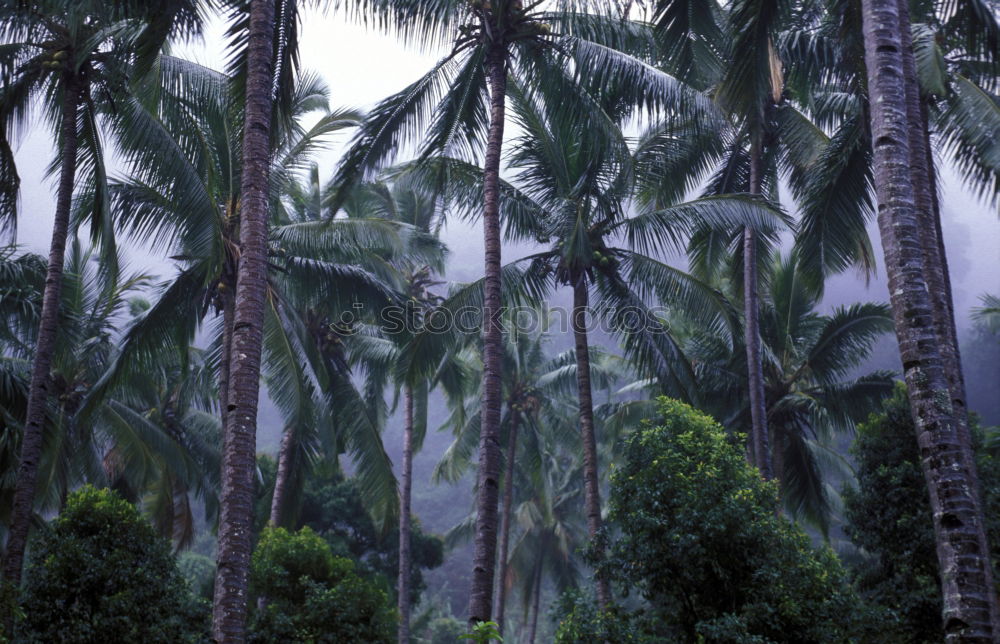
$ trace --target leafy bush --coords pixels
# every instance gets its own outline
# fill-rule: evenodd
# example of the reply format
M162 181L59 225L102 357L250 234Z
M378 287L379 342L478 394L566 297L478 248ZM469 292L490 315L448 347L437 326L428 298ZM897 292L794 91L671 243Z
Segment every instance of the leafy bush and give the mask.
M636 588L645 600L642 610L602 616L577 605L559 627L559 642L583 642L628 637L625 641L798 642L844 642L859 639L862 605L850 587L840 563L829 548L814 549L804 532L777 514L777 485L762 480L757 470L746 463L743 449L712 419L686 405L663 398L659 402L661 424L639 430L627 440L624 465L612 474L609 522L622 532L601 569L627 590Z
M557 622L556 641L563 643L591 642L595 643L612 642L619 644L634 644L655 641L655 628L644 613L639 611L629 613L616 606L611 606L608 611L600 612L594 601L576 591L570 591L561 595L553 613Z
M499 627L497 623L492 621L478 621L470 632L464 634L459 637L460 640L469 640L478 644L488 644L493 641L502 642L504 641L499 631Z
M383 530L376 526L363 502L356 481L344 478L339 472L317 471L304 485L301 511L299 517L300 524L311 528L328 542L336 555L349 557L357 562L360 572L380 576L384 579L391 598L395 603L396 581L398 566L398 527L394 525L390 530ZM411 528L411 541L410 598L412 605L417 605L426 586L422 571L440 566L444 560L444 542L440 537L424 532L417 518L413 517Z
M898 617L894 629L885 628L883 640L915 643L940 641L942 637L941 604L937 561L929 497L919 461L919 452L905 387L901 384L883 407L883 413L874 415L860 427L851 452L856 461L857 486L844 489L846 532L854 544L866 552L852 568L860 592L872 602L892 610ZM1000 461L984 450L977 450L977 464L986 503L987 528L992 549L995 575L1000 545ZM978 447L981 433L974 423L970 430Z
M428 644L455 644L466 630L466 626L456 618L448 616L449 617L439 617L431 621L427 629L427 635L426 640Z
M294 530L303 527L309 527L329 543L335 556L348 557L354 561L362 577L377 578L395 604L399 536L396 524L385 530L376 525L364 503L355 480L347 477L334 465L321 464L313 468L303 483L298 503L288 503L285 526ZM411 525L411 568L410 599L413 606L419 603L426 586L423 571L441 566L444 561L444 542L441 537L424 532L418 519L414 516ZM276 465L270 457L264 455L257 458L264 483L258 491L256 515L256 532L260 532L268 523Z
M205 630L207 613L199 610L175 564L168 542L161 538L133 506L110 491L87 486L70 495L64 509L48 531L41 532L33 543L23 594L24 617L19 626L19 639L31 642L141 642L145 643L197 641Z
M328 543L307 527L294 534L282 528L267 527L263 532L252 557L251 568L251 587L256 595L266 597L266 606L256 614L251 630L251 641L258 642L370 643L391 641L394 637L395 615L385 594L372 583L358 576L350 559L334 556Z

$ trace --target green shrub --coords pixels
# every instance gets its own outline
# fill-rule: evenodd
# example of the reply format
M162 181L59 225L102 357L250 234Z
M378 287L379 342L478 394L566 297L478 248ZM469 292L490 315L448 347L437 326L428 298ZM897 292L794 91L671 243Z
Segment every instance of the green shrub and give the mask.
M461 635L458 640L468 640L477 644L490 644L490 642L502 642L503 639L499 631L499 627L497 623L492 621L478 621L470 632Z
M266 606L256 614L251 629L251 642L365 643L388 642L394 638L395 615L385 594L372 583L358 576L350 559L334 556L328 544L307 527L294 534L282 528L267 527L263 532L252 557L251 568L251 584L254 595L266 597Z
M567 644L589 642L597 643L612 642L619 644L636 644L656 641L655 625L651 624L646 614L642 611L626 612L616 605L601 613L592 599L583 595L576 591L569 591L561 596L553 612L557 622L556 641Z
M133 506L110 491L87 486L70 495L64 509L48 531L41 532L32 545L23 596L23 619L18 627L19 639L30 642L140 642L144 643L197 641L205 630L207 613L199 610L175 564L168 542L161 538Z
M850 587L840 563L829 548L815 549L801 530L775 513L778 503L776 484L762 481L757 470L746 463L744 449L713 420L686 405L664 398L658 402L662 420L658 426L641 428L627 440L624 465L612 474L609 523L621 531L602 570L627 590L636 589L646 601L641 611L607 615L587 614L577 605L560 627L560 642L586 642L623 637L607 630L619 627L632 641L725 642L848 642L859 638L862 605Z
M439 617L431 621L427 629L427 636L426 641L430 644L455 644L466 630L466 626L456 618L450 617Z
M364 503L356 481L350 478L345 479L338 471L317 471L304 484L299 525L310 527L330 544L335 555L348 557L354 560L363 576L378 576L382 578L391 600L395 603L398 562L398 525L385 530L376 525ZM414 516L411 525L411 540L410 597L411 605L418 605L426 586L423 571L440 567L444 560L444 543L441 537L424 532L418 519Z
M883 413L874 415L860 427L851 452L856 462L857 486L843 490L847 535L864 553L852 567L859 591L872 602L892 610L898 616L893 629L884 628L884 641L918 643L941 642L943 627L941 616L942 605L938 576L938 566L929 497L919 461L919 451L905 387L901 383L892 397L884 402ZM995 575L1000 545L1000 461L984 450L977 450L976 458L986 506L987 529L992 550ZM981 431L973 422L971 432L975 446L980 444Z

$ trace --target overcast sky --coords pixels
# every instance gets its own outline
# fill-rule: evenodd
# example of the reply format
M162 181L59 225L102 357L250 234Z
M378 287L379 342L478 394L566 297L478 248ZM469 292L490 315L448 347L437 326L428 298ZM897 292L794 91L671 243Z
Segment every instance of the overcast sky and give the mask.
M308 12L304 21L301 43L301 57L304 67L318 72L330 86L333 106L369 107L381 98L400 89L420 76L436 60L436 54L405 47L394 39L334 17ZM962 318L975 303L977 296L984 291L1000 292L1000 221L995 210L975 200L947 168L943 173L944 228L955 281L956 308ZM48 248L54 202L54 185L43 178L45 168L52 158L51 139L48 129L36 129L25 138L17 151L17 161L22 180L22 213L19 221L18 242L34 251L45 252ZM453 250L453 267L461 269L461 275L451 274L452 278L469 279L482 270L475 259L481 256L481 234L464 226L453 224L445 239ZM224 24L218 21L209 26L203 42L187 44L176 49L174 53L220 70L225 60ZM830 285L829 305L868 299L886 300L887 296L884 285L878 284L867 292L852 273L834 279ZM133 265L165 275L167 270L158 259L163 255L155 251L151 253L133 252ZM323 179L329 176L337 157L339 145L319 158Z

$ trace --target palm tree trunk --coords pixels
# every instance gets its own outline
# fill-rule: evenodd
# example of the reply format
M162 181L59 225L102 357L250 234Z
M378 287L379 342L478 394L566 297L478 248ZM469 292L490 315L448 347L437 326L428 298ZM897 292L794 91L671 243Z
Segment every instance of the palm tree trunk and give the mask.
M751 451L756 465L765 479L772 479L772 473L761 346L758 293L758 269L756 232L746 227L743 241L745 342L748 370L748 379L751 419ZM762 160L760 144L756 140L751 144L750 161L749 193L753 195L761 194L762 176Z
M598 460L593 415L593 407L590 374L590 362L586 318L589 301L588 286L584 277L579 275L574 284L574 306L572 320L575 341L580 427L583 450L583 465L586 520L595 558L599 561L603 558L603 550L596 541L602 526L598 471ZM599 571L595 578L597 603L601 611L606 609L610 601L610 592L607 580Z
M490 91L490 120L484 167L484 214L485 264L483 318L483 375L477 495L477 512L474 539L474 554L469 613L470 627L479 621L490 621L496 554L500 459L499 433L502 389L501 376L502 360L501 297L501 247L499 213L499 172L505 114L506 78L506 49L502 43L496 43L488 55L487 72Z
M269 519L270 524L274 526L281 526L284 519L284 513L287 503L288 482L294 467L294 434L295 428L291 426L286 426L283 433L278 453L275 480Z
M936 180L929 144L929 126L926 106L921 99L918 84L909 82L906 88L906 104L909 124L908 143L911 154L910 171L925 266L925 276L934 311L935 329L941 339L939 349L952 395L956 426L971 460L971 441L968 428L964 381L962 376L955 327L950 283L947 276L947 259L941 234L941 224L937 201ZM916 78L915 60L910 32L909 10L905 0L899 0L899 18L902 41L903 72L907 78Z
M62 146L60 153L60 175L45 286L30 385L28 401L3 571L5 581L16 587L20 584L25 548L33 510L38 466L42 452L45 417L51 382L50 371L56 343L65 251L77 164L77 118L81 97L81 88L74 78L65 82L60 130ZM5 615L5 623L9 624L10 615Z
M276 527L281 525L284 518L284 512L287 504L288 480L294 467L294 427L290 425L284 428L278 452L275 478L270 511L269 524ZM265 610L269 602L268 596L260 594L257 599L257 609L259 613Z
M398 644L410 644L410 618L411 610L410 601L411 539L411 501L412 479L414 413L413 388L407 384L404 388L404 413L403 458L401 478L399 528L398 607L400 618L398 629Z
M528 644L534 644L536 637L538 620L540 605L541 583L542 573L542 562L540 557L536 564L535 574L533 586L532 608L530 626L529 631Z
M508 554L513 502L513 482L519 415L518 410L510 409L510 425L508 433L508 441L506 453L500 540L498 558L498 565L496 605L494 613L494 617L502 634L506 596L506 580L508 565Z
M212 632L219 644L245 641L245 630L254 500L253 478L256 446L256 421L259 392L260 366L267 278L267 232L270 126L272 107L272 44L275 0L251 0L250 13L245 116L241 186L240 245L241 256L238 268L226 419L223 435L222 477L216 582L214 594Z
M934 309L926 280L920 230L912 182L906 85L916 81L904 73L898 0L863 0L864 37L873 141L875 180L878 204L878 219L885 255L891 303L909 397L921 453L921 464L929 490L940 569L946 642L992 642L991 603L996 600L995 591L988 583L989 552L984 551L983 520L972 491L974 480L960 440L934 322Z
M921 99L918 82L907 82L906 87L906 105L908 117L908 144L910 151L910 169L925 269L924 273L933 309L935 331L939 339L938 347L951 397L956 433L962 449L964 461L972 483L971 490L979 516L983 515L982 491L980 486L969 427L965 385L962 371L946 252L942 233L935 167L930 145L929 121L926 103ZM916 66L910 24L908 0L898 0L899 26L902 48L903 73L907 79L916 79ZM1000 607L995 600L990 604L992 630L1000 634ZM989 564L985 569L988 587L993 588L993 568ZM984 529L980 534L982 541L979 546L985 552L991 552Z

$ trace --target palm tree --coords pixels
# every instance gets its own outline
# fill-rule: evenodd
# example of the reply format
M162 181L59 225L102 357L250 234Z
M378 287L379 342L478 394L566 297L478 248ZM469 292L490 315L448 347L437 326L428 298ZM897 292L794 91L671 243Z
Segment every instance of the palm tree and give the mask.
M947 265L941 238L934 161L928 151L932 123L944 150L983 198L996 200L998 169L992 158L993 137L987 135L1000 121L1000 113L990 96L995 87L997 53L997 18L976 3L919 6L911 31L907 5L900 3L900 32L913 37L903 37L902 70L910 78L916 72L921 84L920 94L912 83L906 98L909 116L908 147L913 151L910 164L928 283L945 376L949 383L958 436L966 463L972 464L966 416L965 395L957 347ZM816 11L804 17L807 28L784 40L781 54L789 63L790 84L804 88L798 91L820 122L838 127L828 146L802 184L792 181L792 192L803 192L805 214L799 236L847 240L843 233L863 226L857 217L817 218L824 205L870 202L872 150L868 123L868 106L864 99L866 84L861 6L857 3L828 3L826 12ZM821 252L815 243L802 246L801 257L814 263L842 254ZM819 201L815 187L827 184L841 188ZM834 251L843 244L834 241L829 247ZM973 476L973 494L977 494L977 479ZM825 227L827 235L814 235ZM844 210L849 215L858 209ZM862 211L873 210L866 204ZM830 266L836 270L839 260Z
M239 178L248 176L237 162L239 146L231 134L241 130L235 85L227 77L186 62L163 57L156 66L166 82L153 99L126 105L127 117L140 126L128 141L129 149L148 162L137 166L132 178L112 184L109 196L118 225L136 238L159 239L172 248L182 268L158 301L127 330L121 353L96 388L92 400L164 351L176 350L187 345L211 306L222 313L217 345L220 405L227 423L233 385L229 368L236 326L236 278L241 258L244 206ZM306 370L298 350L304 337L292 337L305 327L285 298L294 296L288 284L318 281L320 288L299 288L314 302L325 296L321 311L349 309L353 296L389 302L392 292L379 277L355 265L362 244L376 249L401 245L399 228L385 223L304 221L293 220L270 231L273 247L269 261L280 269L266 283L264 307L264 340L269 355L267 379L290 386L274 388L303 393ZM295 120L303 114L326 108L326 88L313 76L296 74L291 101L274 127L273 166L265 197L277 213L280 194L327 134L356 123L351 111L328 112L307 132ZM375 460L360 472L365 492L385 499L394 489L394 480L376 428L363 432L345 432L351 450ZM158 158L146 158L141 150L158 149ZM273 369L285 369L280 379L269 372Z
M575 390L576 361L572 351L551 357L545 352L550 338L540 329L517 329L516 320L507 320L505 324L509 330L505 337L504 403L505 409L500 430L507 435L503 474L502 507L499 540L497 584L493 619L503 628L511 577L509 573L511 535L514 531L515 480L537 470L546 456L542 452L547 441L558 440L567 445L575 444L576 423L565 421L576 413L572 394ZM433 480L458 481L471 466L480 429L480 417L478 411L478 391L474 389L466 393L465 400L454 406L448 422L455 434L455 438L434 470ZM592 373L602 387L613 377L599 361ZM593 349L599 356L604 354L598 349Z
M100 424L111 438L109 450L103 460L106 477L111 487L133 502L140 503L161 535L172 540L178 549L190 546L195 536L195 501L199 499L204 506L204 516L211 526L218 513L220 423L215 412L218 402L213 370L203 349L190 348L185 361L175 354L168 354L160 364L140 378L133 379L114 399L107 401L98 416ZM146 307L149 303L134 299L130 304L133 309Z
M0 523L9 527L12 494L15 484L22 423L26 413L30 379L33 336L38 327L40 297L45 285L46 266L45 257L28 253L18 254L16 247L6 247L0 253L0 338L0 448L0 466L6 474L0 481L0 487L6 491L0 501Z
M932 132L970 186L989 202L996 200L1000 170L995 161L995 138L988 134L1000 126L1000 111L996 106L996 62L1000 57L997 17L976 2L951 4L929 3L916 6L912 25L907 12L900 11L902 32L913 36L903 39L904 72L920 80L920 92L913 86L907 96L914 179L924 252L929 268L928 277L938 333L948 340L941 347L963 441L967 435L964 388L955 337L954 318L947 264L940 232L940 216L935 187L937 174L930 150ZM844 182L841 199L870 201L871 169L870 135L866 131L865 75L860 3L828 3L825 11L814 11L803 20L806 29L787 39L782 54L789 59L794 84L801 86L803 98L820 122L834 124L833 112L841 112L846 119L838 134L840 153L833 149L824 155L863 171L866 181L854 181L854 189ZM812 176L820 179L837 165L822 162ZM803 252L803 259L827 257L827 253ZM830 219L830 233L844 227Z
M341 341L348 330L335 331L332 324L358 304L375 311L395 300L401 283L389 260L413 248L429 251L409 226L377 217L332 217L322 208L317 169L310 172L316 185L299 186L298 175L329 134L357 123L352 110L329 111L327 87L311 74L297 76L287 120L275 131L270 193L269 266L264 328L265 382L290 431L285 433L283 471L272 505L277 523L285 522L286 501L301 484L310 464L328 449L352 454L361 490L374 514L382 518L392 514L395 501L395 480L380 438L381 422L352 382ZM132 236L170 249L179 270L155 301L125 332L121 354L94 389L98 391L140 376L144 366L193 341L196 331L214 309L217 323L211 330L211 361L218 373L220 406L225 407L234 302L233 289L238 252L239 186L238 141L231 135L241 127L234 119L232 87L227 76L166 56L158 64L166 88L157 98L155 115L139 108L134 118L145 125L146 139L136 138L135 147L154 147L162 152L127 180L113 182L110 191L112 210L120 228ZM297 119L318 111L323 115L306 131Z
M401 376L404 408L403 448L399 510L399 569L397 583L398 606L400 615L398 638L399 644L408 644L410 640L411 507L413 455L422 445L427 425L428 393L439 378L439 374L429 382L425 377L412 380ZM377 210L383 212L387 218L410 225L422 233L437 236L443 220L440 205L435 195L405 181L399 181L389 189L385 184L373 186L373 195L379 204ZM422 317L441 301L430 289L435 285L434 274L443 270L443 253L431 264L419 261L419 257L400 262L403 281L406 285L405 294L413 315ZM412 335L405 329L391 336L401 353ZM439 368L454 368L450 355L442 357Z
M222 468L216 580L213 603L212 633L218 642L243 642L246 619L254 493L253 477L256 461L256 425L267 280L267 236L271 131L274 75L274 0L250 0L249 27L240 191L240 209L239 260L237 265L234 309L224 413Z
M985 325L991 332L995 333L1000 332L1000 297L989 294L982 294L980 300L982 306L974 308L972 313L973 319Z
M845 471L830 438L851 433L855 425L877 410L882 399L892 394L893 376L887 372L853 375L868 357L877 338L893 329L889 307L872 303L861 303L835 309L829 316L815 312L821 300L806 278L795 254L777 260L764 275L768 288L761 303L761 328L768 421L773 434L774 473L781 486L781 498L787 511L816 525L825 535L828 531L832 485L827 482L824 470ZM725 336L684 320L684 311L677 310L671 316L672 327L682 336L686 357L696 366L702 408L734 432L747 426L746 377L737 352Z
M536 639L543 583L546 576L555 583L558 594L576 587L579 574L572 553L583 545L584 540L580 524L578 497L582 472L579 458L574 459L572 453L552 454L543 467L540 479L533 481L525 500L517 509L516 515L520 526L520 533L512 551L510 564L514 572L513 577L520 582L522 611L527 623L526 642L533 644Z
M947 259L942 239L935 162L930 152L932 134L970 186L986 201L993 202L998 194L1000 167L996 164L995 139L990 133L1000 126L1000 114L996 102L996 66L1000 56L1000 44L995 35L1000 29L995 15L976 2L953 4L931 4L915 6L911 25L908 6L901 4L899 11L903 48L902 53L903 73L919 80L920 87L910 83L906 99L909 118L908 146L911 151L911 171L929 293L932 300L935 329L941 340L939 347L955 413L956 429L967 465L974 465L968 428L966 396L959 355ZM820 39L832 31L836 35L854 32L854 37L836 38L837 61L829 69L839 85L850 84L859 95L864 96L866 83L860 5L851 4L849 9L831 5L830 18L819 24ZM972 466L974 494L981 503L977 477ZM994 629L1000 628L1000 608L993 613ZM860 138L867 157L871 158L870 141ZM858 111L863 117L864 101L858 101Z
M28 120L28 114L36 104L47 103L46 118L53 128L59 157L53 167L59 170L56 205L44 296L34 357L11 525L4 565L4 578L16 586L20 581L24 550L33 507L38 464L41 455L44 418L50 387L50 370L56 343L61 284L73 193L81 158L89 180L99 185L105 180L102 144L97 117L105 96L117 96L126 85L127 67L135 41L136 11L126 3L83 2L71 3L48 0L32 2L6 3L0 10L4 41L9 43L2 68L4 88L0 103L3 137L3 220L10 224L16 212L18 179L13 161L11 140ZM94 213L97 228L106 222L100 210Z
M333 457L347 447L360 467L357 476L370 509L378 522L388 520L395 511L395 485L385 486L385 474L391 476L379 436L386 415L382 396L387 372L396 356L391 341L379 328L378 312L406 288L407 281L400 268L410 262L438 262L442 249L404 222L396 221L361 197L352 198L345 206L346 217L331 218L325 208L318 167L312 166L307 183L290 183L285 196L276 206L271 228L278 243L290 245L278 251L286 256L300 237L313 236L307 255L313 269L325 267L323 271L304 271L290 262L270 280L276 306L264 348L268 359L265 379L270 394L285 417L286 425L278 455L278 467L270 521L278 526L289 522L296 493L319 457ZM365 391L359 391L353 381L360 369ZM317 290L317 278L325 285Z
M421 9L411 5L412 19L439 22L431 28L446 30L468 20L453 52L432 71L430 79L421 79L417 84L426 86L461 50L469 50L464 77L460 81L465 98L441 110L441 126L433 135L437 147L450 144L453 134L446 129L464 121L468 145L476 145L482 122L483 99L488 95L488 130L485 143L483 221L485 248L485 291L483 303L484 364L482 393L483 423L479 485L481 522L476 541L469 624L490 618L496 536L497 481L499 473L499 448L498 437L500 414L501 343L500 316L501 298L500 277L501 256L497 189L505 115L506 86L511 45L539 41L541 34L527 31L533 22L516 1L503 0L495 5L472 5L446 9L451 15L434 15L434 9L420 17ZM359 138L359 145L349 154L341 175L358 172L356 158L369 156L372 142L364 139L378 137L386 127L381 121L398 118L400 102L414 102L409 88L404 93L389 99L376 108L371 124ZM397 135L392 132L393 144Z
M636 35L624 20L579 11L574 2L550 10L541 4L511 0L429 3L416 0L355 0L356 15L425 44L453 43L452 49L424 77L379 104L369 116L344 160L335 182L344 189L371 173L412 139L422 138L421 156L444 152L476 164L482 158L481 216L484 233L483 361L482 424L479 465L479 522L475 543L469 623L490 619L495 560L500 466L499 427L502 409L501 376L502 342L500 324L501 297L500 166L509 76L519 77L528 86L544 84L549 76L563 74L566 53L572 55L581 72L599 75L616 68L631 87L633 105L676 102L678 85L671 79L613 48L622 42L640 41L651 47L650 34Z
M874 214L867 117L864 101L864 64L854 53L862 49L859 4L833 1L825 5L749 0L732 3L724 10L715 2L675 2L668 0L652 4L650 17L668 44L664 64L700 91L714 98L722 113L715 131L681 119L666 119L663 144L680 152L659 173L670 193L705 185L705 169L714 169L707 191L750 190L754 140L759 140L764 192L774 195L779 177L785 180L801 214L795 237L804 278L821 293L824 277L855 265L868 274L874 270L874 259L865 224ZM717 235L699 234L691 249L697 274L717 272L725 247ZM731 241L744 260L734 271L741 281L751 282L744 251L755 252L736 238ZM767 270L770 251L758 248L758 270ZM749 306L746 333L753 336ZM709 49L693 45L700 42L716 43ZM750 359L750 374L757 361Z
M217 431L208 412L215 399L200 352L192 351L186 366L168 358L107 395L84 423L76 415L90 388L116 354L116 327L128 310L143 306L133 295L149 283L143 275L121 276L105 267L98 269L95 256L74 239L67 254L60 310L59 332L51 369L54 395L47 408L36 506L42 511L59 510L71 489L83 483L112 486L134 502L142 501L163 533L183 546L193 535L192 497L199 496L212 508L216 459L210 444ZM28 369L37 326L24 323L36 317L42 298L44 269L32 276L23 269L34 264L30 255L6 260L5 275L20 278L17 290L2 289L10 296L8 332L0 343L6 386L0 399L6 421L19 430L24 418ZM9 500L14 488L13 481L2 486L2 495ZM4 454L4 460L14 457L13 451Z
M369 306L377 315L371 315L364 331L347 335L336 344L343 349L340 364L356 363L365 373L370 413L382 423L385 419L383 392L390 381L403 391L403 456L398 504L399 536L398 606L400 614L399 642L409 642L410 588L411 559L410 555L412 467L414 453L420 449L426 429L429 391L441 380L447 385L461 380L461 374L445 373L458 367L447 355L435 357L436 373L431 377L409 374L397 368L421 319L441 301L433 292L435 274L444 270L445 248L435 239L443 224L443 213L436 195L401 176L391 185L380 181L357 186L343 207L348 222L379 221L390 222L410 231L407 247L394 254L370 250L391 276L391 283L400 290L405 302L406 323L399 328L379 329L378 324L386 325L377 306ZM314 166L307 188L297 184L289 198L301 221L322 220L326 215L323 190L319 182L318 171ZM291 424L285 431L279 455L273 510L279 507L279 498L287 471L291 468L291 446L295 440ZM278 522L278 513L272 510L272 522Z
M580 498L583 472L577 430L579 415L575 398L577 376L574 349L550 357L546 352L548 335L535 330L513 331L507 335L505 360L514 367L505 372L505 395L507 406L502 425L516 449L504 463L504 532L500 535L504 558L497 563L504 576L499 578L497 616L505 615L509 592L517 587L522 606L521 639L535 640L544 579L547 575L560 593L576 587L581 576L577 560L572 554L586 544ZM472 391L465 406L455 409L449 421L457 436L435 469L434 478L456 481L468 470L479 428ZM602 389L609 389L621 374L611 357L592 346L595 357L594 382ZM452 544L472 536L473 515L450 530L446 538Z
M724 319L729 314L716 292L697 280L644 252L662 252L668 244L675 244L697 225L769 227L780 220L773 209L755 199L722 196L679 204L630 217L626 215L640 165L636 158L649 154L645 148L633 153L611 116L615 96L604 97L608 108L591 109L595 120L586 122L572 115L593 106L591 95L574 91L567 77L558 85L552 77L549 84L560 97L560 104L513 85L511 94L515 116L525 134L515 141L510 164L516 178L512 183L501 182L501 189L508 197L502 213L509 222L527 221L540 240L556 240L550 249L520 261L547 288L563 285L573 288L574 302L570 323L574 333L579 421L584 458L585 504L591 538L596 538L601 528L600 505L587 320L591 288L600 296L595 310L611 322L611 329L624 337L626 352L665 383L690 383L689 371L669 333L649 308L657 297L662 302L686 302L696 310ZM449 196L467 210L472 208L476 197L474 169L456 159L439 159L431 171L447 174L453 185ZM611 600L606 581L597 579L597 595L602 609ZM612 246L624 238L634 249Z
M930 493L942 580L943 610L946 641L987 641L992 637L991 606L997 598L991 585L982 516L973 491L976 478L959 435L939 343L946 340L935 331L933 303L929 294L911 171L912 155L907 118L907 86L916 83L916 77L906 74L900 4L894 0L862 0L876 190L879 205L879 223L886 259L890 296L908 390L922 453L921 462Z
M666 44L665 63L696 87L710 92L721 111L719 135L730 131L726 143L702 141L700 155L717 156L721 153L729 168L719 174L728 182L735 180L736 186L721 186L724 192L740 190L756 196L765 193L771 172L768 162L774 149L772 120L776 109L780 106L784 89L780 63L774 45L776 24L787 4L768 0L740 0L725 8L713 0L686 2L659 0L649 6L653 21ZM765 478L771 478L769 438L765 408L763 366L760 343L758 277L761 247L756 231L747 227L735 244L743 261L739 268L743 281L744 344L746 355L751 416L750 456ZM707 168L706 158L696 160L681 176ZM691 41L703 41L711 48L695 54Z
M910 123L908 135L913 189L924 258L924 273L933 308L935 331L941 341L939 346L945 377L949 384L957 436L963 449L963 457L973 483L972 491L979 515L983 516L983 503L969 427L966 390L962 371L949 270L941 227L941 218L936 187L937 173L931 148L930 113L933 108L932 93L940 92L948 102L961 104L960 94L934 85L926 73L918 74L915 50L922 39L922 58L926 69L927 48L941 55L930 57L943 68L943 48L950 47L949 53L972 59L993 70L993 78L988 83L995 85L997 65L1000 60L1000 46L995 37L979 40L984 35L978 29L998 31L997 17L988 13L975 17L975 13L964 16L956 38L955 29L944 20L932 35L931 46L926 45L928 27L917 25L916 32L911 24L909 4L899 3L899 18L902 49L903 73L915 81L907 84L907 107ZM982 125L938 117L945 134L957 135L974 151L965 157L981 158L982 136L974 136ZM972 83L964 80L960 71L939 70L952 87L959 86L968 92ZM996 200L1000 186L995 183L1000 171L997 163L992 163L992 172L983 177L980 169L979 182L988 184L991 173L994 181L992 200ZM977 121L997 122L999 113L994 102ZM994 601L991 605L991 620L994 630L1000 630L1000 607ZM993 588L992 569L987 566L987 586ZM934 11L923 19L929 23L939 22ZM979 546L989 553L989 544L984 541ZM922 88L917 81L922 78L926 79Z

